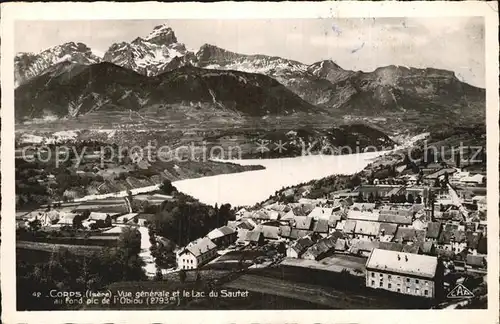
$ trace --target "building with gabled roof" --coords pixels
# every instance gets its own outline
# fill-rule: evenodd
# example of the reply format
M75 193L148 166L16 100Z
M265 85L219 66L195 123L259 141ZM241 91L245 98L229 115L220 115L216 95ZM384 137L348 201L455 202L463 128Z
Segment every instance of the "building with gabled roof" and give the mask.
M311 217L315 220L322 219L324 219L328 220L330 216L331 216L333 212L333 208L320 207L316 207L306 216Z
M354 230L354 234L355 238L372 239L378 236L379 234L380 227L380 223L371 221L364 221L358 220L357 222L356 220L356 225Z
M191 242L183 248L177 252L177 264L179 269L195 269L211 260L217 256L216 250L217 246L207 237L203 237Z
M305 251L311 246L315 243L314 242L309 236L305 236L305 237L299 239L291 244L288 248L286 252L287 257L296 258L300 258Z
M433 299L441 295L441 291L443 276L443 270L442 265L435 256L431 256L379 249L374 249L366 262L366 286L375 289L382 289L402 294L416 296Z
M227 246L235 242L236 242L237 238L238 235L236 230L228 226L223 226L210 231L207 235L207 237L215 243L218 247Z
M313 218L312 217L300 216L296 216L295 218L294 216L293 223L294 221L293 228L295 228L301 230L311 230L312 226L312 222Z

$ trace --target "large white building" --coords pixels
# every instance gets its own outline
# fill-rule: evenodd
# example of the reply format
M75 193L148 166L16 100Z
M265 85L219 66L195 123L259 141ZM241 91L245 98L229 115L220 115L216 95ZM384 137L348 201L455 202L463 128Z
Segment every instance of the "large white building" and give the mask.
M367 261L366 266L366 286L375 289L382 289L403 294L428 298L435 298L439 293L442 286L442 271L438 261L437 257L389 250L378 249L374 249Z
M195 269L211 260L217 256L217 247L208 237L203 237L192 242L182 249L178 251L176 259L177 259L177 265L179 269Z

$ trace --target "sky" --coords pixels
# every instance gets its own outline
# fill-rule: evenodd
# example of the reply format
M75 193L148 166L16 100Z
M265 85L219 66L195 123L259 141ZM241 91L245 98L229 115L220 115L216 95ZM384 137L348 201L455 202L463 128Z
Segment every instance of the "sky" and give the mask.
M201 45L208 43L232 51L244 54L263 54L296 60L308 64L327 59L333 60L344 69L370 71L382 66L397 65L420 68L430 67L454 71L459 79L475 86L485 87L485 56L484 21L482 17L470 17L406 18L339 18L243 20L134 20L52 21L15 21L15 52L37 52L69 41L82 42L101 55L115 42L131 41L137 37L146 37L157 25L166 24L173 29L179 42L184 43L188 49L196 51Z

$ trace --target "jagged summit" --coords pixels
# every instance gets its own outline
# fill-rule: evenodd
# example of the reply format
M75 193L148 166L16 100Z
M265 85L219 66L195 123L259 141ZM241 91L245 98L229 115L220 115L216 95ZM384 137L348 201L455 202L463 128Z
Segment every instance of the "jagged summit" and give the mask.
M160 25L155 27L151 33L145 38L143 38L147 41L152 42L156 44L160 44L169 45L167 44L177 43L177 39L174 32L171 28L164 24L165 25Z
M16 55L14 60L15 76L16 85L22 84L28 80L38 75L51 66L59 63L63 61L67 61L82 64L93 64L101 62L101 58L96 55L92 52L92 49L85 44L80 42L68 42L66 43L49 48L37 54L33 53L20 53Z

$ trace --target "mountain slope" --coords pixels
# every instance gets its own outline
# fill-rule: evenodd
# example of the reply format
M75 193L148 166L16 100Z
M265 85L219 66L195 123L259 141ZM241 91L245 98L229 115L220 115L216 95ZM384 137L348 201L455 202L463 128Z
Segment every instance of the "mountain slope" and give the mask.
M17 120L51 116L60 117L74 117L102 109L137 110L154 105L177 104L202 108L206 106L234 113L253 116L286 115L298 112L317 112L316 108L301 99L275 80L263 75L232 71L209 70L188 66L153 77L148 77L122 67L106 62L87 66L68 62L62 62L46 71L41 75L18 87L15 92Z
M28 80L38 75L51 66L64 61L68 61L81 64L93 64L101 62L101 58L95 55L89 47L82 43L69 42L64 44L50 48L38 54L28 53L20 53L15 56L14 60L15 80L16 86L22 84Z

